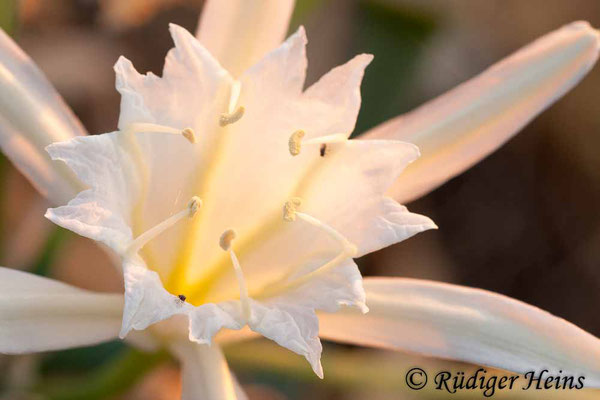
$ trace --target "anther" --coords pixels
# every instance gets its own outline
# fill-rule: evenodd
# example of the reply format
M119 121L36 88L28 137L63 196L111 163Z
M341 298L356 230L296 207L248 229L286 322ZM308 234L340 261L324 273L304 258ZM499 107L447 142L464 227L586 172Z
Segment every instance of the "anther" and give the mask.
M196 143L196 139L195 132L190 128L186 128L182 130L181 133L190 143L194 144Z
M198 209L202 207L202 201L199 197L195 196L193 196L189 202L188 205L189 215L187 217L192 218L198 210Z
M193 196L187 205L186 208L171 216L140 235L132 241L125 251L125 256L133 256L150 241L181 220L186 218L192 218L203 204L199 197Z
M302 201L300 198L296 197L289 199L284 205L283 208L283 218L285 221L292 222L296 220L296 212L299 206L301 205Z
M219 244L221 248L225 251L229 251L231 247L232 241L237 237L237 233L232 229L228 229L222 234L219 240Z
M245 112L245 108L243 106L239 106L234 112L230 113L222 113L219 119L219 125L222 127L232 124L240 120L243 116Z
M290 154L293 156L300 154L302 140L306 133L302 130L296 130L290 137L288 142L289 150Z

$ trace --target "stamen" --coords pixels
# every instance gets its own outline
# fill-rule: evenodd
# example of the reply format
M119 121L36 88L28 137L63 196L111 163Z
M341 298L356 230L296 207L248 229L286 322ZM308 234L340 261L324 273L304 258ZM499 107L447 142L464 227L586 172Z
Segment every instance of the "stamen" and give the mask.
M283 218L285 221L292 222L296 220L296 212L297 208L301 205L302 201L301 198L295 197L293 198L292 198L284 204L283 211Z
M251 311L248 292L242 269L235 253L232 248L232 243L238 234L232 229L227 229L221 236L219 242L221 248L229 253L238 282L240 294L240 299L243 315L247 322L251 316Z
M323 230L331 237L342 245L342 251L347 255L345 256L354 257L357 253L357 248L339 232L332 227L324 223L318 219L310 215L297 210L301 203L301 199L296 197L291 199L284 204L283 213L283 217L285 221L292 222L299 218L318 228Z
M304 284L318 275L326 272L338 266L348 259L356 256L358 251L356 246L347 239L339 232L332 227L324 223L311 215L297 211L300 204L300 198L294 198L285 203L284 208L284 219L287 221L294 221L298 218L324 231L337 242L341 244L341 251L334 258L310 272L305 274L290 281L285 278L262 289L258 296L261 298L268 298L298 287Z
M178 129L167 126L149 123L131 123L126 127L125 131L132 132L130 133L141 132L168 133L169 134L183 135L190 143L196 143L196 138L195 133L192 128Z
M232 124L240 120L244 114L245 110L244 106L240 106L232 113L222 113L219 119L219 125L222 127Z
M333 143L346 141L347 139L346 134L335 134L318 137L304 141L305 132L301 130L293 132L288 142L290 155L295 156L300 153L302 146L315 145L317 144L320 145L320 154L322 157L326 155L329 149L327 145L329 143Z
M140 235L129 245L125 252L126 256L132 256L138 253L148 242L156 237L166 230L174 225L181 220L187 217L192 218L201 206L202 202L200 198L195 195L189 202L186 208L166 219Z
M220 126L224 127L230 124L232 124L240 120L243 116L245 112L245 108L242 106L237 107L241 91L241 82L235 80L232 85L231 90L230 99L228 107L228 112L220 115L219 122Z

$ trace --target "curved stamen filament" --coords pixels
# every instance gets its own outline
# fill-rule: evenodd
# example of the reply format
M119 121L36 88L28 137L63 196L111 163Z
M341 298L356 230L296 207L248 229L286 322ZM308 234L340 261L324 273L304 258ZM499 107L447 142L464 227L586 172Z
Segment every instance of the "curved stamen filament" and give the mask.
M342 142L347 140L346 134L335 134L318 137L306 140L303 140L305 133L303 130L296 130L290 137L288 143L289 151L292 156L296 156L299 155L303 146L319 145L321 157L326 155L327 147L326 145L330 143Z
M336 230L330 226L322 222L316 218L308 214L296 211L295 215L299 218L324 231L331 237L342 245L342 252L346 253L348 256L352 256L356 255L357 251L356 247L349 241L340 233Z
M192 218L201 206L202 202L200 198L194 196L189 202L186 208L171 216L148 230L140 235L134 240L131 243L127 248L125 252L126 256L132 256L139 252L147 243L184 218Z
M232 248L232 243L237 235L235 231L231 229L228 229L221 235L219 243L221 248L225 251L229 253L233 266L238 284L239 285L240 299L243 315L246 321L248 321L251 315L250 305L248 291L243 272L238 259Z
M324 223L318 219L308 214L296 210L301 204L301 199L297 198L293 198L284 204L284 220L292 222L300 219L322 230L326 233L341 245L341 251L334 258L312 271L290 281L285 281L285 278L281 281L264 289L260 292L259 296L264 298L274 296L283 292L299 287L316 276L324 273L336 267L349 258L356 256L357 252L357 247L347 239L339 232L332 227Z
M181 135L185 138L191 143L196 143L196 136L194 130L190 128L178 129L172 127L161 125L149 123L132 123L127 126L125 130L132 133L139 132L144 132L165 133L172 134Z

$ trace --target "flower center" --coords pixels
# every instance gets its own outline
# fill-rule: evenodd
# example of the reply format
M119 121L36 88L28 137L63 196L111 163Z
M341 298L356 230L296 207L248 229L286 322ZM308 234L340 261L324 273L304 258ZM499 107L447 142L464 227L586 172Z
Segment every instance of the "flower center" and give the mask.
M285 202L283 209L283 220L289 222L300 221L322 231L339 244L339 252L331 259L308 273L296 274L296 278L290 278L295 271L290 271L284 277L255 290L252 297L261 298L270 297L302 285L311 279L340 265L343 261L355 256L357 252L356 247L334 228L311 215L298 211L303 201L299 198L292 198ZM180 129L149 123L132 123L124 130L124 136L133 154L135 160L139 159L139 164L144 183L140 196L140 203L143 203L148 191L148 172L135 137L138 132L150 132L181 135L193 145L198 139L193 129L189 128ZM184 262L177 262L171 271L167 281L167 288L180 293L183 289L191 303L198 305L205 301L207 289L211 286L210 282L220 276L220 272L210 273L199 282L187 282L183 267L192 267L192 258L182 253ZM126 257L136 257L147 243L186 217L193 217L202 203L198 197L193 197L187 207L141 234L130 244L125 253ZM251 315L248 287L238 257L232 245L237 235L233 229L227 229L220 237L219 245L229 256L239 288L239 297L244 317L247 321ZM304 146L317 146L322 157L329 152L329 144L348 140L344 134L335 134L304 140L305 131L299 130L292 133L289 139L289 151L292 156L299 155ZM241 85L238 80L231 85L227 112L220 115L218 122L222 128L239 121L244 116L245 108L239 104ZM200 220L196 220L185 238L186 244L195 248L194 244L199 238ZM205 212L214 212L214 205L207 201L208 206ZM137 206L134 215L134 221L142 217L137 215L142 208ZM251 238L243 238L242 251L246 246L246 242ZM204 165L204 168L214 168L215 165ZM251 243L257 238L253 235ZM226 270L226 262L222 267Z

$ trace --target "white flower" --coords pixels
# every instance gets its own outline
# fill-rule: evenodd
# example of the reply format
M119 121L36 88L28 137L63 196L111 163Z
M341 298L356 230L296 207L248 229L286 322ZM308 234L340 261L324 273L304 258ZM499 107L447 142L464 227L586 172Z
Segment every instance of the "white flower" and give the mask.
M543 367L586 376L586 386L600 386L600 343L595 337L534 307L489 292L430 282L396 278L369 278L363 283L353 259L435 226L428 218L413 214L384 194L390 188L397 198L411 199L434 188L493 150L548 104L572 87L595 63L598 53L598 34L583 22L567 26L539 40L468 83L401 120L393 121L369 134L378 140L349 140L360 105L359 84L371 56L361 55L325 75L316 84L303 91L306 66L304 33L302 28L279 47L263 55L285 32L286 18L259 18L275 14L288 15L292 2L254 4L243 40L236 24L235 2L209 2L199 34L227 70L187 31L171 25L175 47L167 57L163 76L140 75L124 57L116 63L117 87L122 96L119 131L97 136L79 137L47 146L52 159L64 161L78 177L43 157L39 148L54 140L39 133L41 127L56 128L56 120L39 119L37 102L32 110L40 121L34 128L24 123L17 131L4 129L26 120L27 108L10 108L2 98L2 149L14 156L13 139L28 150L14 160L41 188L53 186L35 179L47 170L66 188L56 191L55 202L80 186L86 188L65 206L48 210L47 216L58 224L109 246L121 257L126 295L95 294L17 271L0 268L0 352L19 353L93 344L120 335L139 345L152 341L166 344L183 363L183 399L244 398L217 345L208 346L216 334L216 341L236 339L255 331L306 357L315 372L321 376L319 335L330 340L413 351L504 368L518 372ZM5 45L0 86L21 88L19 80L34 88L44 79L37 74L14 80L21 67L9 62L16 49ZM221 43L243 44L256 30L262 45L228 53ZM423 147L424 157L409 167L408 179L399 173L419 155L416 146L388 138L410 138ZM72 121L56 107L52 111L66 121ZM221 15L219 26L210 25L216 15ZM263 31L253 26L270 22ZM31 96L24 89L14 96Z
M122 94L120 131L104 135L83 137L48 146L52 159L64 161L88 188L65 206L49 210L46 216L59 225L106 244L122 257L125 282L125 305L121 338L132 329L140 330L178 314L189 317L189 339L207 345L219 330L249 328L306 357L317 375L322 376L316 309L334 312L343 304L367 311L360 273L351 259L392 244L435 226L428 218L411 213L383 194L404 167L419 155L415 145L387 140L360 141L347 139L353 130L360 104L359 83L372 56L362 55L331 71L307 90L303 90L306 60L303 28L235 80L191 35L181 27L170 26L176 47L168 54L162 78L139 75L124 57L116 63L117 87Z

